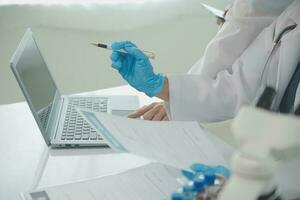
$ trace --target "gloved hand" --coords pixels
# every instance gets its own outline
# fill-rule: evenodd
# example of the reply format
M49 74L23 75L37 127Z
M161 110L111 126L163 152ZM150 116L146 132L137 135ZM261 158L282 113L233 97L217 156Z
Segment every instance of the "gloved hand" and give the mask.
M155 74L152 66L150 62L148 57L139 49L132 43L128 41L117 42L113 43L111 47L112 47L113 51L111 55L112 67L117 70L120 74L131 86L135 88L139 91L143 92L150 97L152 97L160 93L163 88L164 84L165 77L161 74ZM128 54L116 51L118 50L125 50Z
M203 175L207 172L211 172L212 173L221 175L227 178L230 176L230 170L225 167L220 165L216 166L210 166L203 164L197 163L195 163L190 166L193 172L185 170L183 170L181 171L184 176L189 180L192 180L198 177L200 176L198 175Z

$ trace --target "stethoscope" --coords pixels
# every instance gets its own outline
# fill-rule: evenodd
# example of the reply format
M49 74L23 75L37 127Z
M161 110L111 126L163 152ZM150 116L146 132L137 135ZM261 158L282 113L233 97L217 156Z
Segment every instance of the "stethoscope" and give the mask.
M273 45L271 50L265 62L261 76L260 83L261 87L260 92L266 88L264 87L272 87L276 90L274 91L278 91L279 85L279 66L277 69L277 75L275 83L275 85L264 85L267 84L267 80L266 80L269 73L266 73L266 71L268 71L270 67L267 67L271 65L268 65L272 56L273 55L275 50L279 45L284 35L291 31L297 27L297 24L293 24L295 25L290 25L284 28L277 36L273 41Z

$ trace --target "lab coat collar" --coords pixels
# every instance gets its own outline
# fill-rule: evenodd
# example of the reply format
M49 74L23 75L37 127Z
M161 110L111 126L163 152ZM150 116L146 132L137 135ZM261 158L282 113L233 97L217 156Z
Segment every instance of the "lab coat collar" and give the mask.
M275 23L274 38L274 40L279 36L281 32L289 26L291 25L295 25L296 23L297 27L300 21L300 17L299 13L300 7L300 1L294 1L286 10L282 12L280 16L278 17Z

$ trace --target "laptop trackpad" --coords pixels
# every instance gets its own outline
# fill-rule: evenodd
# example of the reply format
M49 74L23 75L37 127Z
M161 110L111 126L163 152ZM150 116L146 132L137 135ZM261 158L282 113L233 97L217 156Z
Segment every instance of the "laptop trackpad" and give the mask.
M126 116L134 111L139 108L139 100L137 96L109 96L109 109L111 114L116 115L122 116Z
M135 111L133 110L111 110L111 114L114 115L123 116L127 116L131 113Z

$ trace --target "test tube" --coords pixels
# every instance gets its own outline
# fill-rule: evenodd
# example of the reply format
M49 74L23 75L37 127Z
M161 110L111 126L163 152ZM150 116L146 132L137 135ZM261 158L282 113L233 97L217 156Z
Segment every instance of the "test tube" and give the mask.
M189 185L184 185L183 188L183 194L184 200L194 200L195 196L195 189L193 185L187 184Z
M196 180L195 178L193 185L194 183L195 193L196 193L195 196L195 200L210 200L209 196L205 193L205 181L202 179L197 178Z
M209 198L210 199L215 199L217 195L217 189L215 185L216 177L216 176L213 172L209 171L208 171L204 174L204 178L206 186L205 191Z
M184 197L182 193L176 192L172 194L172 198L170 199L175 200L184 200Z

